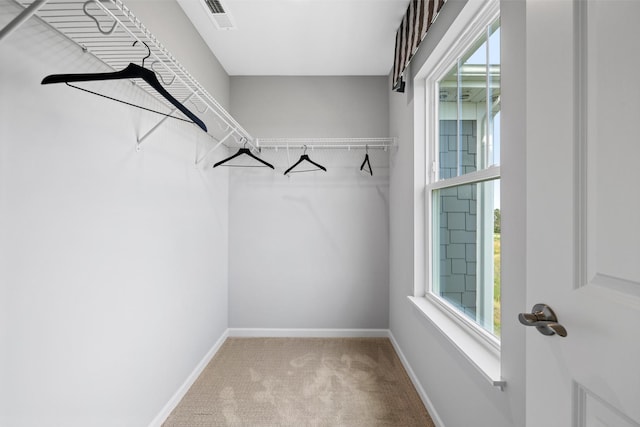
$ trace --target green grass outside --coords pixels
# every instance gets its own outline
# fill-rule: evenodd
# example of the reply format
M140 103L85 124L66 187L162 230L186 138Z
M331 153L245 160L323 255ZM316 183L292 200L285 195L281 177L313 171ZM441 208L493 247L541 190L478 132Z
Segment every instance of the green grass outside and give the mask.
M501 278L500 274L501 268L501 237L500 233L495 233L494 236L494 334L499 337L501 330L500 312L501 308L500 289Z

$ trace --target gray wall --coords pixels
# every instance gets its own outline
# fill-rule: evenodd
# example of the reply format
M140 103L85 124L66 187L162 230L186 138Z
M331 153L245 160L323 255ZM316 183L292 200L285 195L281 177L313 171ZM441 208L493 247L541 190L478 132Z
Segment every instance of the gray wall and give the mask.
M370 176L358 171L365 154L363 150L317 150L307 152L311 158L327 167L327 172L312 172L283 176L284 170L302 154L302 150L280 151L263 150L262 157L273 164L277 169L233 169L230 174L229 226L230 286L230 328L388 328L388 153L378 150L369 150L375 175ZM388 102L386 77L231 77L232 114L253 135L259 137L388 137Z
M231 80L231 90L232 94L231 107L234 117L255 137L389 137L388 100L384 78L372 76L332 77L249 77L233 76Z
M432 402L443 425L451 427L477 425L497 427L522 426L524 417L522 386L524 370L520 356L524 351L523 335L514 329L517 322L503 322L502 339L503 359L503 377L508 382L505 392L495 388L481 375L437 328L412 306L406 296L414 294L414 282L416 278L416 233L421 232L419 224L425 220L414 213L421 210L423 192L419 183L425 180L417 175L415 165L424 158L413 153L423 153L423 149L414 145L414 108L411 82L409 80L406 94L390 92L390 133L399 138L399 149L390 157L390 329L420 382ZM515 40L521 40L522 8L517 2L505 1L502 8L502 36L509 44L508 50L503 48L503 60L509 70L519 60L521 47ZM418 70L466 2L461 0L449 0L423 42L411 65L410 73ZM503 76L503 126L507 121L507 108L513 108L512 113L518 111L518 99L510 96L510 90L517 87L517 76L508 74L506 83ZM505 235L512 224L504 225L520 214L506 207L508 203L503 198L503 266L512 259L504 251L513 241L513 237ZM515 295L512 289L503 288L503 318L515 319L514 311L520 304L520 295ZM514 127L503 130L503 154L512 150L506 147L510 136L515 134ZM509 273L503 276L503 284L510 284L517 274L508 266ZM514 172L509 164L503 178ZM505 211L514 213L509 218L505 220ZM522 94L514 90L517 97ZM524 271L521 264L516 267Z
M169 120L147 140L141 153L135 150L136 136L158 122L158 116L60 85L40 86L43 76L54 73L107 71L103 65L34 18L0 44L0 206L0 426L144 426L150 423L227 328L227 290L228 278L227 227L228 177L193 166L195 145L209 139L193 125ZM96 84L98 91L156 107L150 97L128 83ZM1 1L0 27L19 12L13 2ZM209 76L224 88L227 75ZM172 14L166 22L176 22L180 17ZM203 75L212 70L195 70ZM198 55L210 55L203 49Z

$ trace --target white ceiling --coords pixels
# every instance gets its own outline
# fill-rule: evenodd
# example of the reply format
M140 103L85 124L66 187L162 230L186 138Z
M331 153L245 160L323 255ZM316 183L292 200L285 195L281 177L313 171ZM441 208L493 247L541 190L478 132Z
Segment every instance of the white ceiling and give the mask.
M236 28L231 30L218 30L204 0L177 0L180 5L229 75L388 75L392 67L396 33L410 0L220 0Z

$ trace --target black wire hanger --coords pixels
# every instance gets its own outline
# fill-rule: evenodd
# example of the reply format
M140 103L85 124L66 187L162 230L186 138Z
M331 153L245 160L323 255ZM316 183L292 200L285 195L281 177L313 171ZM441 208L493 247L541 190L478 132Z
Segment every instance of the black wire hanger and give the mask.
M361 172L363 170L367 171L364 169L366 164L367 167L368 165L368 171L372 177L373 174L372 169L369 158L368 149L368 144L366 147L366 152L364 160L360 168Z
M308 162L315 166L316 167L321 170L326 171L325 167L311 160L306 153L307 149L307 145L304 145L304 151L298 161L284 172L284 175L288 175L295 168L304 161ZM294 171L297 172L312 172L310 171Z
M40 84L65 83L71 87L129 105L177 119L194 123L206 132L207 128L203 121L201 120L176 99L161 85L153 71L144 67L144 61L151 56L151 51L147 43L141 42L147 47L148 55L142 59L142 66L132 63L122 70L114 72L100 73L64 74L57 74L46 76ZM133 79L136 78L142 79L191 120L187 120L174 116L123 101L76 86L69 84L72 82L79 82L109 80ZM132 45L135 46L137 39Z
M223 165L233 159L241 155L245 155L250 157L256 160L265 166L242 166L225 165L231 167L269 167L274 170L274 166L258 157L253 154L250 149L246 148L247 141L245 140L243 148L241 148L233 155L225 159L220 161L213 165L213 168Z

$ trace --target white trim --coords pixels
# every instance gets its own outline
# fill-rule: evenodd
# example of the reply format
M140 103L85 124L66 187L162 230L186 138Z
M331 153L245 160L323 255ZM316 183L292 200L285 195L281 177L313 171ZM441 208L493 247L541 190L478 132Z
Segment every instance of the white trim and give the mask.
M416 309L432 323L479 373L493 385L502 390L506 382L501 378L500 345L499 340L487 333L481 328L448 307L446 303L430 293L433 270L438 268L431 243L432 227L432 201L431 193L435 190L464 184L482 182L500 178L500 165L494 166L468 174L439 181L435 173L438 169L438 156L434 154L435 147L427 142L427 138L435 138L438 134L438 122L430 112L438 110L436 82L448 71L452 62L465 52L469 44L475 41L480 31L500 16L500 2L496 0L481 0L468 2L417 73L414 80L414 109L419 110L419 114L414 114L414 124L415 146L425 146L416 159L415 176L416 193L424 198L416 200L415 217L424 222L419 233L415 233L416 247L423 248L415 254L416 271L420 270L420 274L416 274L414 285L414 296L408 297ZM424 179L420 182L419 177Z
M389 333L389 329L325 329L281 328L229 328L227 331L229 337L291 337L295 338L318 337L336 338L345 337L388 337Z
M149 427L161 427L171 413L179 403L218 351L227 338L228 336L228 328L214 344L179 388L156 416L149 425Z
M434 182L426 186L428 190L435 190L470 184L476 184L500 178L500 166L495 165L481 170L472 172L462 175Z
M460 47L473 42L476 37L478 32L486 25L486 21L485 17L489 17L490 23L499 16L499 0L475 0L473 1L468 1L454 22L449 28L436 47L416 74L415 80L426 79L437 80L435 72L439 70L443 75L447 70L445 67L448 62L457 55L461 55L464 49Z
M500 339L474 321L465 314L457 307L452 304L445 299L435 294L430 293L422 297L412 297L415 298L424 298L431 304L432 304L446 314L462 328L464 328L476 339L481 340L481 343L486 346L488 350L494 352L499 358L501 344Z
M445 426L434 406L405 356L390 329L388 332L388 336L403 366L414 386L424 404L436 427L445 427Z
M425 293L427 280L427 272L432 270L428 262L426 267L420 260L430 260L431 250L418 235L426 237L429 230L428 223L424 222L425 216L430 216L430 198L424 190L424 183L428 178L429 169L424 166L428 165L426 145L418 142L426 140L427 127L423 126L414 126L413 146L414 176L413 187L420 191L414 191L414 211L413 222L414 232L413 249L415 262L413 267L414 279L414 294ZM414 124L423 123L426 116L426 92L424 80L415 79L413 83L414 89ZM422 289L417 288L418 284L422 284Z
M501 372L500 353L479 335L471 332L469 327L458 322L435 303L424 297L408 297L418 311L426 317L460 353L471 365L475 367L490 384L503 390L507 382L501 378Z
M593 232L590 228L589 207L589 201L593 204L593 199L589 200L589 190L592 183L589 179L588 169L589 165L589 147L588 94L589 90L588 83L588 4L576 0L574 4L574 21L576 28L576 35L574 41L574 68L576 75L574 82L574 158L576 162L574 178L575 209L574 252L575 256L574 289L579 289L588 284L589 278L593 276L590 272L590 266L596 265L595 259L589 259L591 252L588 245Z

